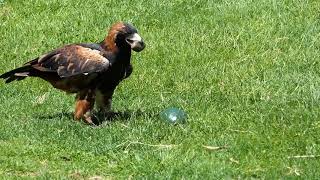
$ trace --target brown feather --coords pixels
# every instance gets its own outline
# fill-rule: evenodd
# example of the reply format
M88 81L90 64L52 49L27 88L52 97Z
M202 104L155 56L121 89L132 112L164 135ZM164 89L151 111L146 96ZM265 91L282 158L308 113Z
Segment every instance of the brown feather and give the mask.
M115 41L118 33L124 30L125 26L123 22L120 22L116 23L109 29L108 34L102 44L102 45L105 49L105 50L113 53L117 53L118 51L118 47L116 45Z
M87 123L91 124L93 123L91 117L91 110L93 109L95 101L94 100L94 93L91 91L93 90L83 90L77 94L76 100L76 104L74 116L75 120L80 120L82 117Z
M93 50L89 48L83 47L79 45L70 45L63 47L43 56L39 59L38 63L32 66L34 68L40 71L47 72L57 72L60 77L68 77L86 73L100 72L108 69L110 63L109 60L104 57L102 52L98 50Z

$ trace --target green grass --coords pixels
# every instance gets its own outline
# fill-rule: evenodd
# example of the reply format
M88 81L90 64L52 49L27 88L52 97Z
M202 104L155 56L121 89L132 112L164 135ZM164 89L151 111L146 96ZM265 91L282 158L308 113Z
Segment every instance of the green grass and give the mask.
M74 98L54 89L47 83L39 79L29 79L7 85L0 81L0 176L4 178L30 177L47 178L64 178L85 179L96 176L102 178L151 178L164 179L259 178L265 179L284 178L296 178L315 179L320 177L320 158L287 158L298 155L320 155L320 39L320 0L263 0L259 1L245 0L234 1L208 0L194 1L188 0L164 1L140 0L124 1L114 0L106 1L88 0L84 1L68 0L34 0L30 1L0 0L0 73L7 71L52 49L68 43L83 42L97 42L103 39L107 28L113 23L120 20L131 22L136 26L147 44L147 48L142 52L133 54L134 71L131 77L120 85L115 93L113 110L123 112L127 112L128 116L119 118L94 128L73 121L69 114L73 111ZM189 115L188 124L173 126L160 121L157 114L167 107L182 107ZM202 146L227 146L226 149L209 151ZM172 145L166 147L156 145Z

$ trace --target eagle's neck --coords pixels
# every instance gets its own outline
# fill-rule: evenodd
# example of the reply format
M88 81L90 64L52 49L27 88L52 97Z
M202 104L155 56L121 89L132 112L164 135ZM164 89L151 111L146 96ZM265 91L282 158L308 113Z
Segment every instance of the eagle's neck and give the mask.
M131 50L130 48L128 49L119 48L119 50L116 56L116 63L122 64L124 65L128 65L130 64L131 54Z
M131 48L128 44L124 42L120 42L116 43L117 42L112 41L107 37L105 40L100 43L100 46L109 54L113 57L113 65L128 65L130 64L131 54Z
M113 53L117 53L119 50L119 48L117 46L113 37L109 35L109 36L106 37L100 44L100 45L105 51Z

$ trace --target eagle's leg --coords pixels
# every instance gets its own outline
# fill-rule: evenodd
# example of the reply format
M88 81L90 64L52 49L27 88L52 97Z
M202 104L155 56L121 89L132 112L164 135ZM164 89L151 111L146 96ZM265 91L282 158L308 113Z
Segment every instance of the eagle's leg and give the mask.
M112 100L113 92L114 94L114 89L106 91L96 90L96 101L98 112L104 116L108 115L108 113L111 113Z
M88 123L90 124L94 124L92 120L92 108L93 110L95 100L94 93L92 90L85 90L79 92L76 97L76 104L74 116L75 120L79 120L83 119L84 120Z

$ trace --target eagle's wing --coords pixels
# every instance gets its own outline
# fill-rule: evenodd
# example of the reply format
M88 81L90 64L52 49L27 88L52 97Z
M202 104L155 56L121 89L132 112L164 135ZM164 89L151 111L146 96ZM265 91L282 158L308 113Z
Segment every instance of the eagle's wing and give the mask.
M48 72L55 72L61 77L68 77L83 74L87 75L87 74L104 71L108 69L110 65L110 61L105 57L103 56L104 54L103 50L95 46L76 44L74 45L69 45L59 49L55 50L40 57L39 58L36 63L30 65L39 71Z

